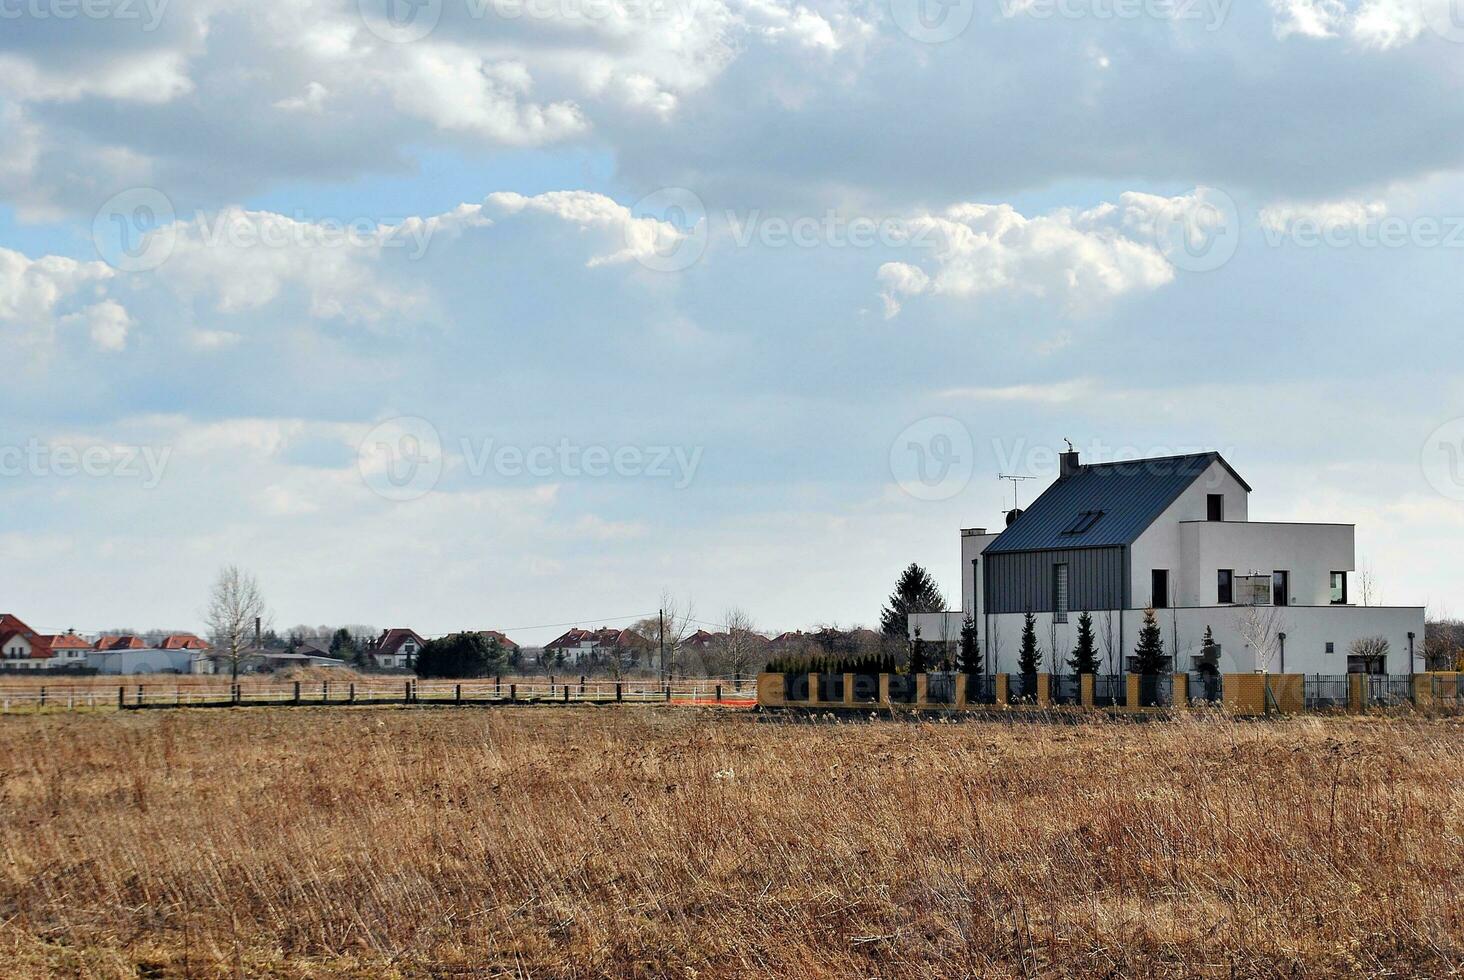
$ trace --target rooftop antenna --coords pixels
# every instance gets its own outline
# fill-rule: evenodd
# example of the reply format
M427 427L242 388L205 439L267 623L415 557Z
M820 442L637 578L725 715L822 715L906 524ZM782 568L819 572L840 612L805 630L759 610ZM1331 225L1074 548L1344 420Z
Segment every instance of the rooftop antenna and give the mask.
M1067 451L1070 453L1074 451L1074 446L1070 439L1064 437L1064 442L1066 443Z
M1013 509L1019 509L1018 495L1019 481L1036 479L1036 476L1030 476L999 474L999 480L1010 480L1013 484Z

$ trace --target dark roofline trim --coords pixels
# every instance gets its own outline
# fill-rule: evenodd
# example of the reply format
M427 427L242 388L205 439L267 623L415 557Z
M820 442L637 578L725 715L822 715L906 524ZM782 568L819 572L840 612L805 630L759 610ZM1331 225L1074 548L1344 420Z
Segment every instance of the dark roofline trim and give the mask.
M1082 465L1079 471L1112 468L1140 466L1148 464L1162 463L1206 457L1213 457L1213 461L1219 461L1235 480L1248 492L1253 492L1253 488L1249 485L1219 452L1214 450L1196 453L1180 454L1163 457L1155 457L1102 462Z

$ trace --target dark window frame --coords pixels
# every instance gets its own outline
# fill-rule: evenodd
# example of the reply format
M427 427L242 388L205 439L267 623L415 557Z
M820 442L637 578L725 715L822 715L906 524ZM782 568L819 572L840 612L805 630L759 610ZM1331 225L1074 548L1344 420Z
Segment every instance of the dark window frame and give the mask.
M1217 569L1217 605L1229 605L1234 604L1234 569Z
M1284 607L1289 606L1289 570L1273 570L1272 577L1272 605Z
M1329 583L1331 596L1330 601L1332 605L1346 605L1348 601L1348 585L1347 574L1346 570L1338 571L1333 569ZM1340 591L1340 598L1336 597L1338 592L1335 584L1338 577L1340 577L1341 586Z
M1169 569L1151 569L1151 608L1158 609L1169 609ZM1163 584L1162 590L1157 587L1161 581L1161 575Z
M1066 535L1077 535L1090 531L1104 515L1105 511L1083 511L1076 515L1066 528L1059 534Z
M1207 515L1206 520L1212 522L1224 522L1224 511L1225 499L1223 494L1207 494Z

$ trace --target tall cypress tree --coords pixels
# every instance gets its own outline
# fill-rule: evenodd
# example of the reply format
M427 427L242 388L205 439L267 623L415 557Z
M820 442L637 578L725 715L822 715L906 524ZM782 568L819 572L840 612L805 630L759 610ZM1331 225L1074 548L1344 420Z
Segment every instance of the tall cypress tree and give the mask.
M1100 666L1096 650L1091 614L1085 611L1079 616L1078 627L1077 644L1067 662L1070 669L1074 674L1096 674Z
M1154 609L1145 609L1144 620L1135 649L1135 672L1144 675L1159 674L1163 670L1164 652L1162 632L1157 622Z
M959 640L959 670L964 673L974 675L982 673L982 655L980 649L977 627L973 616L968 614L962 622Z
M1035 629L1035 615L1029 611L1025 616L1019 655L1019 673L1024 674L1035 674L1039 672L1041 658L1037 643Z

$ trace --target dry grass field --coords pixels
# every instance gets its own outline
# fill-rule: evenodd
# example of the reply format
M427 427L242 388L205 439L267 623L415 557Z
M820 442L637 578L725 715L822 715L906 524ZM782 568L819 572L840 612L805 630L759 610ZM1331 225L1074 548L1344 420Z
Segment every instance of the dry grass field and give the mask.
M994 723L791 724L686 708L306 709L0 717L0 974L22 976L525 976L821 977L1430 975L1454 973L1464 949L1464 726L1448 720L1310 718L1267 724L1206 718L1157 724L1009 725Z

